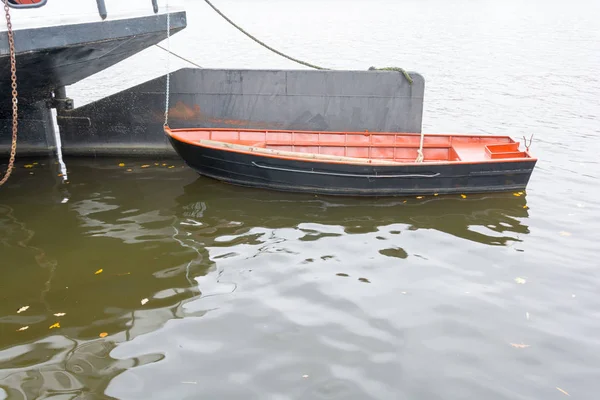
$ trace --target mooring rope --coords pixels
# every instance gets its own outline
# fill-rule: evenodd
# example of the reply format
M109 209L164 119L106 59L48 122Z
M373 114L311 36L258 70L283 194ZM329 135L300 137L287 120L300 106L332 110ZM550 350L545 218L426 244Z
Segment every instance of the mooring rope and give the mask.
M208 0L204 0L208 5L222 17L233 26L241 32L257 43L275 53L283 57L295 62L315 69L322 70L329 70L329 68L322 67L294 58L279 51L269 46L252 35L246 31L230 19L216 7Z
M386 67L382 68L370 67L369 70L389 71L394 71L401 72L410 84L412 84L413 80L410 76L407 71L402 68L398 67Z
M248 37L260 45L281 56L292 61L311 68L321 70L332 70L329 68L321 67L308 62L297 59L271 47L243 29L229 18L215 6L214 6L210 0L204 0L212 9L233 26ZM382 68L370 67L369 70L392 71L397 71L402 73L409 83L412 86L413 80L405 70L399 67L388 67Z
M202 69L203 67L194 62L175 53L157 44L155 44L155 46L163 50L180 59L191 64L192 65L198 68Z

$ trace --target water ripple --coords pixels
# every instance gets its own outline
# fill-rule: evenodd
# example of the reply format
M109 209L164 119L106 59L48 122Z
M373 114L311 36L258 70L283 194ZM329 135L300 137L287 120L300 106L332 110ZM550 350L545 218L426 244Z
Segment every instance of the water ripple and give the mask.
M598 2L581 0L567 6L561 1L450 2L344 1L333 1L309 2L249 2L234 0L220 3L224 11L258 37L301 58L336 69L358 69L394 65L417 71L427 78L422 128L426 132L468 132L533 138L532 150L539 160L525 195L501 194L392 199L344 199L237 188L201 178L187 168L166 168L161 160L126 161L130 174L114 160L68 160L70 185L57 187L51 165L26 169L19 163L0 199L0 251L2 263L0 302L0 398L93 398L338 399L541 399L564 398L592 399L600 390L596 377L600 374L598 235L600 221L598 141L600 109ZM291 62L261 49L197 2L187 2L189 27L171 40L175 52L191 58L190 49L202 49L202 66L223 68L296 68ZM142 54L120 64L69 88L79 104L163 74L166 54L158 48Z

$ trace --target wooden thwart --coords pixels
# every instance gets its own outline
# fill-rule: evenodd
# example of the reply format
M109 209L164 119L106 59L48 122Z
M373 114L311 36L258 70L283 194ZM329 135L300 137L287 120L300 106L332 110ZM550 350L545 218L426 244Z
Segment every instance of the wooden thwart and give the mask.
M252 146L248 145L242 145L205 139L201 139L197 141L200 144L215 148L237 149L238 150L247 151L255 153L297 158L331 161L335 161L346 162L356 164L398 165L408 164L406 162L399 162L388 160L381 160L377 159L330 155L313 153L307 153L268 149L263 147L259 147L260 143Z

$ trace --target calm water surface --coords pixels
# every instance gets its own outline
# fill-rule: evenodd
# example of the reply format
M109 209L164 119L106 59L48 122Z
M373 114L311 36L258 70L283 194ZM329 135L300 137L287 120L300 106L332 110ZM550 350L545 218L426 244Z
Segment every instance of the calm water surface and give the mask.
M598 161L600 125L600 7L596 2L438 1L213 1L264 41L317 64L343 69L394 65L421 72L426 78L424 132L504 133L518 138L535 134L531 151L540 159L526 193L389 199L354 199L278 193L234 187L197 176L178 160L67 160L69 184L63 184L53 159L21 160L13 177L0 193L0 399L520 399L597 399L600 392L600 244L600 165ZM175 51L206 67L294 68L298 67L265 51L228 26L202 2L188 2L189 28L172 39ZM70 89L78 105L164 73L164 53L155 48Z

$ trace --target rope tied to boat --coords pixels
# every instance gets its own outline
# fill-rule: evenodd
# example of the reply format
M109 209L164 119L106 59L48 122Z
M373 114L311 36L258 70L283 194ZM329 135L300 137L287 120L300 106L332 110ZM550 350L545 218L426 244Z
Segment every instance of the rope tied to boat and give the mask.
M417 151L417 157L415 161L417 163L422 163L424 160L423 148L424 140L424 134L425 133L421 132L420 137L420 145L418 150Z
M204 0L211 8L229 23L242 33L260 45L273 52L289 60L308 67L319 70L330 70L332 69L320 66L292 57L268 45L249 33L229 18L215 6L214 6L210 0ZM400 71L412 86L413 80L405 70L399 67L391 67L379 68L371 67L367 70L392 71Z
M12 138L9 163L5 175L0 182L1 187L9 178L13 170L14 166L17 144L18 120L18 95L17 88L16 65L16 60L14 38L10 13L10 9L7 1L4 1L4 7L7 24L7 33L10 51L11 74L12 102Z
M526 149L527 152L529 152L529 149L532 143L533 139L533 134L532 134L528 142L525 136L523 136L524 145Z
M389 67L377 68L373 66L369 68L369 70L390 71L394 71L402 73L411 86L413 82L412 76L411 78L407 71L402 68L398 67Z

